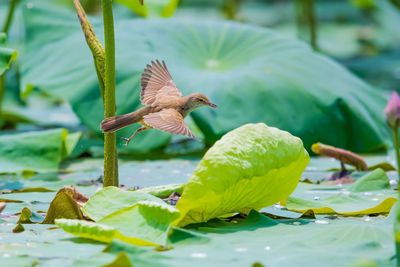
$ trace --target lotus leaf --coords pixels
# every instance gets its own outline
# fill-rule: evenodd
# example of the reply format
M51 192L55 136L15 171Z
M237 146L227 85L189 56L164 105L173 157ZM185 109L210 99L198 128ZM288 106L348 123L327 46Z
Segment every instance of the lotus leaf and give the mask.
M159 245L166 245L171 227L171 223L179 217L179 212L174 208L168 205L150 201L141 201L131 206L118 210L104 217L96 223L79 220L70 220L64 219L56 220L56 224L61 227L65 231L78 236L108 243L115 239L118 239L132 244L144 246Z
M339 214L353 216L384 213L388 213L397 201L397 195L394 191L390 189L389 180L385 172L381 169L377 169L358 180L353 184L347 187L342 187L332 186L328 187L323 185L312 185L300 183L293 195L289 197L287 201L283 203L290 210L301 212L305 212L311 210L317 214Z
M162 200L149 194L137 192L129 191L125 191L120 189L116 187L107 187L100 190L90 197L89 201L83 206L82 210L86 216L90 218L95 221L99 221L106 216L119 210L131 206L140 201L146 201L144 200L162 203L164 202Z
M287 198L294 190L302 173L309 161L308 153L304 148L301 140L287 132L261 124L248 124L238 128L227 134L212 147L208 151L200 162L189 181L184 187L182 196L176 207L182 212L179 225L186 225L192 223L203 222L216 217L236 212L248 213L252 208L257 210Z
M6 134L0 135L0 173L40 172L57 171L62 160L68 156L76 145L80 135L79 133L70 135L66 129L54 129L50 130L12 134Z
M206 143L211 144L231 130L249 122L263 122L287 131L302 138L306 148L318 141L360 152L374 151L385 148L387 135L382 111L386 101L383 94L354 76L341 66L326 57L314 52L304 43L281 36L270 30L236 23L224 22L210 22L178 19L162 20L117 19L115 23L117 48L117 113L127 113L139 107L139 81L142 70L149 61L158 58L166 61L177 84L185 94L197 91L205 92L220 107L216 110L203 109L194 112L191 116L204 135ZM30 8L23 9L27 40L21 65L22 88L26 96L32 88L37 88L51 95L70 101L74 110L84 124L99 134L99 124L103 117L103 109L92 58L74 13L50 7L36 0L31 0ZM144 152L165 146L170 141L169 135L153 131L138 135L128 149ZM96 19L91 19L96 32L101 37L102 27ZM134 127L129 127L119 133L123 136L130 135Z

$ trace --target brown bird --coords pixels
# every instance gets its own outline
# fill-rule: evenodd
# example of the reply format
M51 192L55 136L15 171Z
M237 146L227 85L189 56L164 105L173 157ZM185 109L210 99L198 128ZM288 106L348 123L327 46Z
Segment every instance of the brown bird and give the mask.
M101 130L105 133L114 132L118 130L134 123L140 123L142 126L135 131L129 138L123 138L126 146L139 132L153 128L174 134L186 135L193 138L194 136L188 127L184 122L184 118L193 110L202 106L209 106L213 108L218 107L210 101L205 94L195 93L185 96L180 91L175 84L170 74L164 61L161 62L156 60L147 65L141 77L141 93L140 97L143 107L133 112L123 115L106 118L101 123Z

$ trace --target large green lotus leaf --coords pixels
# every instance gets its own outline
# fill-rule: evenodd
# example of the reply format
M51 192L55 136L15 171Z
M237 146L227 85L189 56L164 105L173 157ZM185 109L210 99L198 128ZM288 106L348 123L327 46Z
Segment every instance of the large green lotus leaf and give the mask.
M212 147L208 151L200 162L189 181L184 187L183 194L177 205L182 214L178 225L186 225L192 223L203 222L216 217L236 212L248 213L252 208L257 210L287 198L294 190L304 169L309 161L308 153L304 148L301 140L287 132L260 123L258 124L248 124L234 130L227 134Z
M83 206L82 210L86 216L90 218L95 221L99 221L106 216L119 210L125 208L129 207L140 201L151 201L159 203L163 202L162 200L149 194L137 192L129 191L125 191L120 189L116 187L107 187L100 190L90 197L88 202Z
M394 191L390 189L389 180L385 172L380 169L377 169L361 178L349 187L334 186L312 185L300 183L293 195L284 203L289 210L300 212L304 212L311 210L317 214L339 214L352 216L385 213L389 212L397 200L397 195Z
M205 107L193 113L192 118L203 133L209 145L231 130L250 122L263 122L290 132L302 138L307 149L314 142L319 141L361 152L371 151L383 148L386 135L384 119L382 113L386 101L382 93L374 89L328 58L313 52L308 46L295 40L283 37L270 30L236 23L186 20L126 20L117 18L115 25L117 48L117 113L127 113L139 107L139 79L144 66L151 60L158 58L166 61L177 85L185 94L197 91L205 92L219 107L216 111ZM27 43L21 67L22 87L25 93L34 87L56 96L69 100L82 122L99 133L99 124L103 116L102 104L91 55L87 47L75 14L47 8L38 1L32 1L33 7L25 10L24 17L27 28ZM138 136L127 149L143 152L163 146L169 141L169 137L154 130ZM96 20L92 19L96 33L101 36L102 27ZM133 126L120 133L125 136L131 133Z
M69 135L67 129L54 129L42 131L0 135L0 173L15 173L31 171L38 172L42 172L57 171L62 160L69 155L77 143L80 136L79 133Z
M104 217L96 223L79 220L68 220L66 219L56 220L56 224L65 230L65 231L78 236L108 243L115 239L118 239L132 244L144 246L155 245L166 245L168 240L168 236L171 229L171 223L179 217L179 211L169 205L151 201L141 201L131 206L119 210Z
M182 239L180 231L175 231L172 235L174 249L160 253L148 251L119 242L112 243L105 251L116 254L124 252L128 255L135 266L172 266L176 267L191 266L235 266L267 266L274 267L285 266L289 267L306 266L314 267L325 266L329 267L344 266L356 266L361 261L369 261L377 264L368 266L395 266L393 256L395 252L393 238L393 231L391 221L387 219L376 221L372 218L365 219L325 220L303 220L281 221L273 220L253 211L245 220L241 221L209 223L193 230L207 236L208 240L201 240L195 237Z
M2 242L0 248L1 257L0 258L0 266L14 266L18 267L25 266L36 266L34 265L68 267L74 261L82 258L91 257L91 255L100 253L104 248L104 244L94 242L90 243L77 242L70 238L66 238L66 233L60 229L48 229L50 225L32 224L24 224L25 231L18 234L12 234L13 223L1 224L1 232ZM19 256L31 262L24 264L18 261ZM6 259L12 259L12 263L7 263Z

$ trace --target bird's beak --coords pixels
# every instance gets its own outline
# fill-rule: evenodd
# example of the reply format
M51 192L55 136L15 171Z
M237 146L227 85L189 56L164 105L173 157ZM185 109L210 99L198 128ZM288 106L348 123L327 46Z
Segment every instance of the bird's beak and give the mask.
M217 105L210 102L206 103L211 107L215 109L216 107L217 109Z

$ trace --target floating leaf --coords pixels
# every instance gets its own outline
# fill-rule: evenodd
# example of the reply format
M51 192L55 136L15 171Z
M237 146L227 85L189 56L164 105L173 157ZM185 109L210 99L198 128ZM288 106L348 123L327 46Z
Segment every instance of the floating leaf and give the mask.
M354 192L366 192L379 190L386 189L390 189L390 182L388 177L384 171L384 170L378 168L359 179L353 184L349 187L349 191Z
M91 196L88 202L83 206L82 210L84 214L93 220L98 221L110 214L122 209L129 207L140 201L146 200L160 203L164 203L161 199L145 193L141 193L132 191L125 191L118 188L110 186L102 189Z
M78 136L74 134L69 137L67 129L55 129L51 130L12 134L5 134L0 136L0 173L30 172L36 172L57 171L62 160L67 156L68 156L71 150L76 144Z
M321 185L311 185L300 183L293 195L284 203L288 209L298 212L304 212L311 210L317 214L337 214L353 216L354 215L363 215L384 213L388 213L397 200L397 196L395 192L389 189L388 184L388 178L383 170L378 169L363 177L355 183L347 188L337 187L333 186L329 187Z
M81 209L84 203L88 200L86 196L83 195L74 188L66 186L62 189L58 191L55 197L51 203L49 209L43 222L45 224L53 224L55 220L59 218L72 219L83 219L83 215Z
M359 152L374 151L385 148L387 133L382 113L386 100L382 93L368 85L328 58L313 52L305 45L295 40L283 37L270 30L234 23L170 19L166 20L133 20L117 19L115 23L116 33L118 71L117 76L117 92L118 114L130 112L139 107L139 80L144 67L149 61L158 58L166 61L177 85L185 94L197 91L205 92L220 107L216 110L204 108L193 112L191 116L204 135L206 143L211 144L231 130L248 122L262 122L288 131L301 138L308 149L316 140ZM101 98L90 52L87 48L75 15L64 10L47 7L39 1L32 0L33 8L23 10L26 24L27 42L21 68L22 87L26 96L31 88L37 88L51 95L68 100L83 123L99 134L99 123L103 119ZM127 149L131 151L145 152L165 146L170 140L169 135L152 131L137 136ZM137 125L121 131L118 136L129 136ZM96 20L91 21L97 33L102 33L102 25ZM75 53L64 53L72 49Z
M107 247L106 252L116 255L121 252L125 252L136 266L161 266L165 267L182 266L191 266L195 267L208 266L250 266L255 262L271 267L286 266L290 267L301 266L317 267L322 266L330 267L345 266L352 266L361 259L379 262L383 266L394 266L396 262L392 259L395 252L393 237L393 230L390 220L384 219L377 221L365 221L361 219L331 220L300 220L280 221L270 219L256 212L252 211L245 220L230 222L214 221L194 228L195 232L208 236L206 240L194 236L190 238L178 239L173 243L174 249L160 253L145 250L120 242L114 242ZM180 232L175 230L170 239L174 239Z
M143 246L162 245L166 245L171 227L171 223L179 217L179 212L175 209L165 204L149 201L141 201L131 206L119 210L108 215L100 220L96 223L79 220L68 220L64 219L56 220L56 224L69 233L82 237L91 239L102 242L108 243L115 239L118 239L128 243Z
M308 154L304 148L301 140L284 131L260 123L245 125L228 133L209 150L200 162L193 175L185 186L181 199L177 202L177 207L182 213L179 225L185 225L198 222L203 222L216 217L237 212L247 213L252 209L260 209L284 199L293 192L309 160Z

